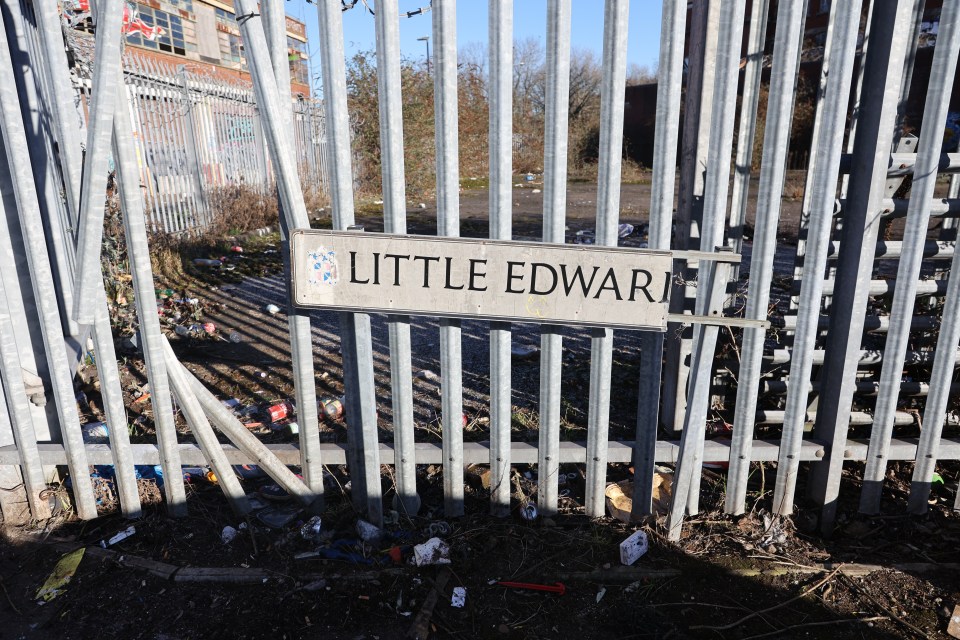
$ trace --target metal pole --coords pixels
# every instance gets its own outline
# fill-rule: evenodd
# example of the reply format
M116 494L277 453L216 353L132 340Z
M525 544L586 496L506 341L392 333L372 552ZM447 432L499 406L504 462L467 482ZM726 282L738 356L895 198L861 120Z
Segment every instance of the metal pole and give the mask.
M434 74L438 235L459 236L458 104L457 93L456 0L437 0L433 6ZM463 404L460 320L440 319L441 381L441 413L443 422L444 484L445 513L449 516L460 516L464 514L463 493L463 445L462 422Z
M722 245L727 209L727 195L730 184L730 160L733 144L733 128L737 106L737 83L739 79L740 50L743 38L743 19L745 1L727 2L720 8L720 12L712 112L710 116L710 142L703 201L703 215L700 231L700 251L712 251ZM693 516L699 509L701 464L690 469L693 490L689 492L688 512ZM706 385L708 399L713 367L713 348L706 350L708 357L699 363L707 367L696 379ZM715 292L698 287L695 311L700 315L708 314L708 305ZM725 290L710 311L722 313L726 294ZM711 332L702 332L694 328L693 349L698 350L697 340L701 336L708 337ZM703 453L703 433L695 441L698 453ZM706 404L701 410L705 418L709 408ZM688 411L700 413L701 409L688 407ZM724 277L728 279L730 275L725 269Z
M164 487L168 513L174 517L187 516L186 496L183 483L175 420L164 358L147 232L137 168L137 160L129 140L130 125L128 111L122 106L128 103L127 90L123 87L114 98L119 102L114 122L113 149L123 216L129 264L133 278L134 296L139 324L139 334L150 387L150 400L153 411L160 461L166 481Z
M47 501L40 498L40 494L46 487L43 469L32 420L30 407L22 376L21 363L3 281L0 277L0 375L0 416L9 415L16 448L19 455L20 465L28 503L33 518L40 521L50 516L50 508Z
M30 165L25 133L19 109L19 103L3 18L0 16L0 118L0 130L3 134L5 152L26 250L31 281L40 319L42 337L57 408L57 413L72 476L77 513L83 519L91 519L98 516L81 433L80 424L56 298L53 288L52 270L47 252L36 192Z
M120 47L123 4L122 0L98 0L96 32L96 46L92 82L92 92L80 198L77 267L73 315L79 324L94 324L96 311L88 302L94 298L94 291L102 279L101 255L104 212L110 140L115 107L116 83L121 76Z
M774 259L777 247L777 233L786 165L788 158L790 126L792 119L798 60L803 30L803 3L779 3L778 8L760 178L757 196L754 242L751 252L751 267L745 317L758 320L767 318ZM751 460L758 385L760 378L766 331L762 329L744 328L741 352L725 507L726 512L738 514L743 512Z
M544 208L543 241L562 244L565 240L566 196L570 62L571 0L548 0L547 18L544 171L543 204ZM540 512L548 516L557 513L558 490L562 357L562 327L543 325L541 329L541 356L540 360L538 462L539 477L537 497Z
M236 515L243 515L250 512L251 507L244 491L199 402L193 392L185 375L185 370L177 359L166 337L161 338L167 373L171 386L183 413L184 417L195 437L196 441L217 477L217 481ZM167 482L174 482L180 478L179 474L174 478L169 478Z
M377 443L377 414L369 315L341 313L340 319L348 420L357 436L362 436L362 469L352 477L355 506L365 498L368 518L376 524L382 523L379 447ZM348 118L341 10L340 5L332 0L326 0L318 5L320 33L321 59L328 140L331 146L332 197L335 229L344 229L354 223L354 210L350 131ZM243 0L252 8L253 4L250 0Z
M95 309L95 321L93 331L98 371L109 430L110 450L114 461L121 509L126 517L139 517L141 511L137 484L130 452L127 421L102 278L93 289L94 299L86 303ZM69 180L70 172L63 167L65 199L54 190L59 181L51 163L34 161L30 163L34 168L45 167L46 174L35 178L35 184L44 184L44 192L37 195L42 214L49 222L58 269L72 269L75 239L70 232L59 238L62 228L53 222L58 218L72 219L73 215L65 212L76 210L78 203L77 184ZM49 73L43 94L47 104L65 102L66 98L54 94L71 93L69 84L65 84L60 76L48 64L39 64L43 54L33 51L34 60L23 60L21 64L29 64L35 74ZM19 3L12 3L10 7L20 48L24 53L28 48L23 31ZM58 148L70 146L78 150L79 144L75 126L68 131L58 130L54 134L61 143ZM57 281L58 286L73 289L73 272L61 272ZM21 95L21 102L28 104L39 99L31 77L25 98ZM53 147L45 147L37 151L44 156L53 153ZM57 31L52 37L60 41L61 55L63 46L62 35ZM54 119L55 125L64 124L60 119ZM35 137L47 133L35 131ZM56 48L56 42L51 42L51 48ZM32 108L35 113L40 109Z
M721 3L704 0L693 0L689 60L684 121L682 136L678 203L675 219L674 248L685 249L694 247L700 234L699 221L702 211L705 180L703 170L707 162L711 128L709 105L713 104L714 83ZM663 393L661 421L668 431L676 433L682 428L688 383L689 367L685 364L691 353L690 330L671 322L668 326L667 335L674 335L679 329L683 332L679 339L671 339L666 344L666 361L663 378ZM689 299L696 294L689 285L678 285L673 287L670 304L670 313L689 313ZM684 262L679 262L680 270L692 281L692 273Z
M791 514L799 462L798 453L801 445L808 395L806 391L812 368L811 354L815 345L823 286L823 277L832 223L832 203L835 198L847 105L849 98L861 6L861 0L851 0L843 3L834 3L835 27L832 34L830 80L824 87L820 129L816 146L818 157L814 174L811 178L810 210L811 214L808 242L809 251L803 260L803 274L796 334L794 340L794 357L791 363L790 375L791 385L788 389L785 421L782 433L773 509L775 513L786 515Z
M694 332L694 348L691 359L689 401L683 424L682 436L673 486L673 493L667 524L669 540L677 541L680 537L684 514L691 501L689 495L699 491L699 483L694 483L694 475L698 479L703 460L703 443L709 398L713 359L719 328L713 325L696 325ZM711 292L708 309L718 309L724 298L729 266L711 261L705 269L701 269L702 279Z
M687 3L683 0L664 0L662 12L663 22L661 29L656 125L654 132L654 154L648 244L651 249L669 250L673 217L674 189L676 178L678 142L684 55L684 37ZM654 473L664 339L664 333L643 331L640 335L641 365L634 458L634 487L632 513L633 518L652 513L652 478Z
M289 298L287 307L298 419L301 424L299 435L306 481L319 498L324 494L319 437L319 425L313 357L310 313L297 311ZM280 121L285 132L291 132L292 110L284 8L284 3L268 0L260 5L264 15L264 32L267 37L268 49L272 66L258 68L260 96L276 90ZM293 172L292 180L284 187L296 190L296 213L282 197L279 202L281 242L285 281L290 282L290 259L287 238L291 228L308 228L310 224L303 200L291 139L288 135L283 140L283 147L274 150L274 154L286 154L287 170ZM278 188L281 179L278 171ZM252 26L247 31L256 32ZM251 8L253 2L246 2Z
M829 19L825 37L823 54L816 99L815 114L808 160L806 181L801 210L794 270L794 280L798 282L802 278L806 253L806 246L808 239L814 183L817 174L821 151L819 147L824 116L825 96L833 62L833 50L839 41L835 37L837 17L840 3L831 3L830 8ZM790 297L790 310L796 310L798 303L797 297ZM861 0L858 6L858 14L863 4ZM857 57L854 52L854 62ZM852 122L855 126L856 118Z
M616 246L618 241L624 108L623 104L626 76L627 29L629 10L629 0L607 0L605 4L602 64L600 130L596 239L599 246ZM592 329L591 334L591 361L589 395L585 511L591 518L605 515L605 501L604 492L606 480L613 341L613 331L609 329Z
M381 156L385 233L406 234L406 205L401 82L401 68L398 9L396 3L380 3L376 16L377 54ZM420 501L416 486L416 450L414 429L410 319L406 316L388 316L388 329L390 350L391 384L394 424L395 461L398 499L404 513L413 516L419 511Z
M864 109L860 115L849 184L848 208L843 219L841 244L843 251L838 255L835 297L845 302L831 307L825 362L821 374L823 383L813 436L828 443L825 461L812 466L808 489L811 498L822 505L821 527L824 534L832 532L835 517L853 395L880 218L874 214L885 194L885 180L896 120L896 109L907 46L906 39L898 36L910 23L911 7L908 2L879 4L875 9L871 35L872 41L865 68L863 94Z
M206 190L204 185L197 145L198 138L197 129L194 123L194 106L189 88L186 68L183 64L178 67L182 89L181 96L183 105L182 116L184 120L184 145L187 157L187 169L190 174L195 195L194 201L197 208L196 213L196 219L197 227L201 226L201 222L209 207L206 197Z
M744 74L742 104L736 149L736 153L730 211L731 217L728 243L736 253L742 253L743 229L746 220L754 141L756 133L761 80L764 58L764 48L769 8L769 0L754 0L751 4L751 11L749 19L750 29L748 38ZM732 279L735 284L739 281L739 264L733 268ZM775 79L771 73L771 82Z
M489 180L490 186L489 207L490 235L491 239L510 240L512 236L512 184L513 118L512 80L513 74L513 0L489 0L490 102L489 145ZM509 514L511 490L511 428L512 424L511 337L510 324L493 322L490 331L490 424L491 514L502 517ZM547 479L541 474L540 483Z
M860 501L860 511L864 513L879 513L882 490L893 427L893 419L901 389L904 359L907 351L916 296L916 284L919 277L930 216L930 205L936 184L936 167L943 138L943 124L946 120L951 94L951 80L956 72L958 51L960 47L960 5L948 3L941 10L939 33L932 63L909 206L905 224L902 253L898 264L897 283L891 309L883 364Z
M190 372L179 361L176 365L185 378L201 407L212 422L239 449L251 457L261 469L291 495L296 497L301 504L309 507L315 499L315 493L299 478L272 452L235 417L233 413Z

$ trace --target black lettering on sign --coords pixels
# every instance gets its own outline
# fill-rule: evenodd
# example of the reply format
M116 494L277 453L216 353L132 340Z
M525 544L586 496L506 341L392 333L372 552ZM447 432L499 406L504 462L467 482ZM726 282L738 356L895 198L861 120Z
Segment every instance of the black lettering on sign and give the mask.
M469 274L469 280L468 289L474 291L487 291L487 286L480 287L476 286L476 280L479 278L485 278L487 274L485 271L481 273L476 270L477 265L481 264L486 265L487 260L483 259L470 259Z
M439 257L423 256L414 256L414 261L422 260L424 265L423 272L423 288L429 288L429 263L432 261L439 263L440 259Z
M464 289L464 285L456 286L451 285L452 266L453 258L451 257L446 257L445 260L446 264L445 273L445 282L444 289L460 290Z
M410 260L410 255L392 254L385 254L384 257L385 260L392 259L394 260L394 279L393 286L400 286L400 273L399 262L401 259L406 260Z
M642 291L649 302L654 302L654 298L646 288L652 283L653 278L652 274L648 271L644 269L632 269L632 276L631 291L629 301L634 302L637 290ZM645 281L641 284L638 283L638 278L641 274L645 277Z
M510 293L522 294L524 289L516 290L512 289L512 281L515 279L523 280L523 274L515 275L513 272L515 267L520 266L521 268L524 264L523 262L507 261L507 280L505 292Z
M357 272L356 261L357 251L350 251L350 283L365 284L370 282L369 278L364 280L357 279Z
M372 254L374 258L373 283L373 284L378 285L380 284L379 277L379 262L380 254L376 252Z
M672 273L668 271L669 272L665 272L664 287L662 296L661 303L669 303L669 298L670 288L672 277Z
M599 299L602 292L606 290L611 290L614 292L615 296L618 301L622 300L622 298L616 277L615 269L611 267L601 283L594 297L595 299ZM608 286L607 282L613 283Z
M600 267L594 266L589 282L586 281L581 266L577 266L568 280L567 271L567 265L561 263L560 267L565 295L569 296L577 280L579 280L585 299L589 295L589 291L592 286L595 277Z
M530 293L536 295L548 295L556 289L558 282L558 276L555 268L548 264L544 263L532 263ZM540 268L549 271L552 282L548 289L542 290L537 290L537 275Z

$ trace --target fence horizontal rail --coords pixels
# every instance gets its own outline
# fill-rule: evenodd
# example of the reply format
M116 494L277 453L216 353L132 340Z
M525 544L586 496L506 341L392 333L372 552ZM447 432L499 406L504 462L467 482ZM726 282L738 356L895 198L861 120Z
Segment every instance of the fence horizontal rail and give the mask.
M560 443L559 464L582 464L586 461L587 449L585 442L564 441ZM465 464L488 464L490 459L490 442L464 442L463 452ZM709 462L727 462L730 456L730 444L728 440L705 440L703 460ZM910 460L916 455L918 438L897 438L892 440L890 460ZM535 464L538 457L538 449L535 443L511 442L511 458L517 464ZM417 465L444 463L440 444L416 443L415 449ZM131 444L132 457L134 464L147 465L159 464L159 451L154 444ZM320 447L325 464L344 465L348 463L347 444L322 443ZM285 465L298 465L300 458L300 449L294 444L268 444L267 449ZM608 452L609 463L630 463L634 445L633 441L620 441L610 440ZM779 451L779 440L758 440L754 442L753 461L776 461ZM186 466L204 466L207 460L198 445L181 443L177 446L182 463ZM61 444L38 444L41 463L47 465L65 464L66 454ZM655 459L657 463L672 464L678 461L679 441L661 441L657 442ZM91 464L102 465L112 464L109 445L87 444L85 450ZM234 445L224 444L222 448L228 462L233 465L256 464L258 460ZM815 461L824 458L824 446L817 442L805 439L800 450L800 460ZM844 450L845 460L865 460L868 442L864 440L849 440ZM946 438L941 443L941 459L950 460L960 459L960 439ZM19 463L17 449L13 446L0 447L0 465ZM379 447L382 464L396 464L395 448L389 443L380 443Z

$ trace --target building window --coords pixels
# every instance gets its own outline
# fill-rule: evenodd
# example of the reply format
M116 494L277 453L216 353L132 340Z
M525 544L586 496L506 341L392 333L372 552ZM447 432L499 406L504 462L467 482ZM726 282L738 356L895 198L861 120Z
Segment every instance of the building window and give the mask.
M220 8L216 8L216 16L217 22L233 30L238 28L234 14L225 10Z
M303 84L309 84L308 56L305 43L289 36L287 38L289 67L292 81Z
M193 0L167 0L168 3L182 10L192 13L194 12L193 5Z
M174 15L139 4L137 8L140 19L147 25L160 27L163 31L162 35L157 35L153 41L138 35L129 35L127 39L128 43L179 55L186 55L186 48L182 17Z

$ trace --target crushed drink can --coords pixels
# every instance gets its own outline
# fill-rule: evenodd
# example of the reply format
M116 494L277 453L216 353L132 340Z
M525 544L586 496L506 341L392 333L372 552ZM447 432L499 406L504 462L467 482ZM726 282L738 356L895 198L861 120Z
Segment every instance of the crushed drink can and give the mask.
M277 422L293 414L293 408L291 404L287 402L283 402L272 406L267 409L267 414L272 422Z
M344 413L342 401L336 398L326 396L318 399L318 412L322 420L332 421L340 419Z

